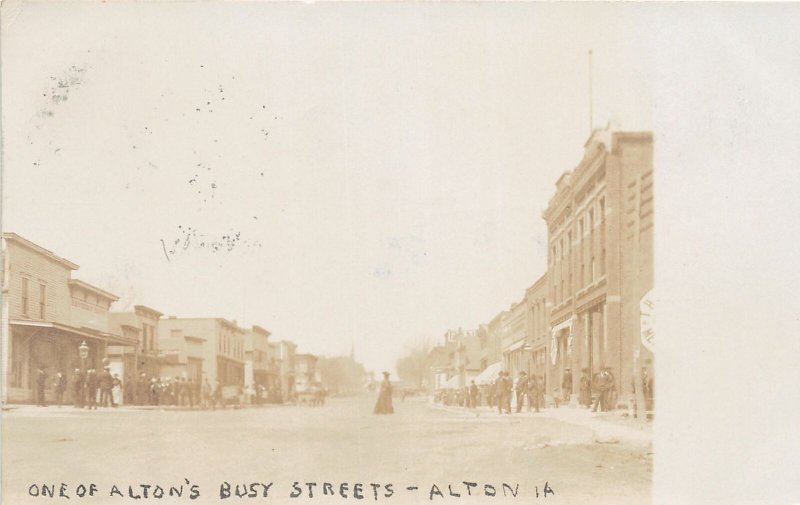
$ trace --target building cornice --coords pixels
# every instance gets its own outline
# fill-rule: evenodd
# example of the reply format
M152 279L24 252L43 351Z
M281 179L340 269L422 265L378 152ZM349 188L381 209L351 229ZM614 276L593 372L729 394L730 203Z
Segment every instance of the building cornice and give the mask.
M23 246L71 270L76 270L80 267L78 265L64 258L58 256L46 249L12 232L7 232L3 234L3 240Z
M136 312L144 312L150 315L155 316L154 319L160 319L164 314L152 308L142 305L135 305L134 308Z
M78 287L88 291L92 292L105 298L113 302L118 301L119 297L113 294L102 289L85 282L78 279L70 279L68 283L70 287Z

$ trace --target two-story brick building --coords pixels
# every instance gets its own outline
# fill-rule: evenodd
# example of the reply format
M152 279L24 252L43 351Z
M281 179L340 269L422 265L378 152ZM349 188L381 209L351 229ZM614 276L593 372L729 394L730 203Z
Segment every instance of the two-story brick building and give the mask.
M136 345L136 340L130 335L113 334L109 330L109 307L118 299L114 294L72 277L72 272L78 269L78 265L14 233L4 233L3 238L3 314L2 321L3 401L11 403L33 401L35 393L35 375L38 368L42 367L49 378L59 371L70 376L74 369L102 369L108 345ZM89 349L87 359L81 359L79 349L83 341ZM69 391L66 396L67 401L71 400Z

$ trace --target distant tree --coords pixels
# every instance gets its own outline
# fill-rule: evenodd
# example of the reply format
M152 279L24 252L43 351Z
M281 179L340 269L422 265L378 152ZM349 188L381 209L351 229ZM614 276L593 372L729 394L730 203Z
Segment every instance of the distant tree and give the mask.
M365 371L363 366L352 358L348 356L339 356L335 357L321 357L318 359L317 366L322 384L329 390L339 392L343 392L360 390L363 386Z
M405 356L401 357L396 363L396 367L399 378L403 381L415 384L420 390L422 387L427 376L430 363L429 355L431 350L430 342L426 339L409 346L406 351Z

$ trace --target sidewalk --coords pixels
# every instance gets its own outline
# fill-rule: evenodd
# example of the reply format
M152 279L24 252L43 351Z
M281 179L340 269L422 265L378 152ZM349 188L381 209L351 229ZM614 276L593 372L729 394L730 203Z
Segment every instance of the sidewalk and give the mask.
M56 405L49 405L45 407L38 407L32 404L13 404L2 406L2 412L21 412L28 413L32 412L49 413L77 413L89 411L85 408L76 408L70 404L65 404L60 408ZM212 409L193 408L186 406L164 405L122 405L115 407L98 407L95 411L119 412L142 411L212 411ZM227 405L224 409L217 406L216 410L222 411L229 410L267 408L272 408L288 406L292 406L292 404L272 404L254 405L246 404L241 406L235 405Z
M645 445L652 443L653 427L653 422L642 423L623 415L625 411L599 412L593 412L589 409L584 408L564 406L565 407L541 409L539 413L529 412L524 408L520 413L502 414L503 418L523 418L542 417L588 428L594 432L594 439L595 443L613 444L622 442ZM428 402L429 406L450 412L471 415L478 413L482 416L490 416L501 417L495 408L483 406L472 409L455 406L449 406Z

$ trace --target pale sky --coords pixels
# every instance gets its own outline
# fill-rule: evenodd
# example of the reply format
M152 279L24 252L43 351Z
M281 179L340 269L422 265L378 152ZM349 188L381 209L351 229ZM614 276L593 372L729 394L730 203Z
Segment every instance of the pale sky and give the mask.
M370 370L390 369L409 344L424 338L438 339L449 328L474 328L510 306L546 269L546 228L541 216L559 175L579 163L589 131L587 50L594 50L594 124L633 130L652 130L647 24L636 19L635 5L409 4L138 4L29 4L4 11L3 65L4 175L4 227L81 265L74 276L121 296L116 311L141 303L178 317L217 316L267 327L276 339L293 339L304 353L343 354L354 344L357 358ZM222 237L239 233L231 248Z

